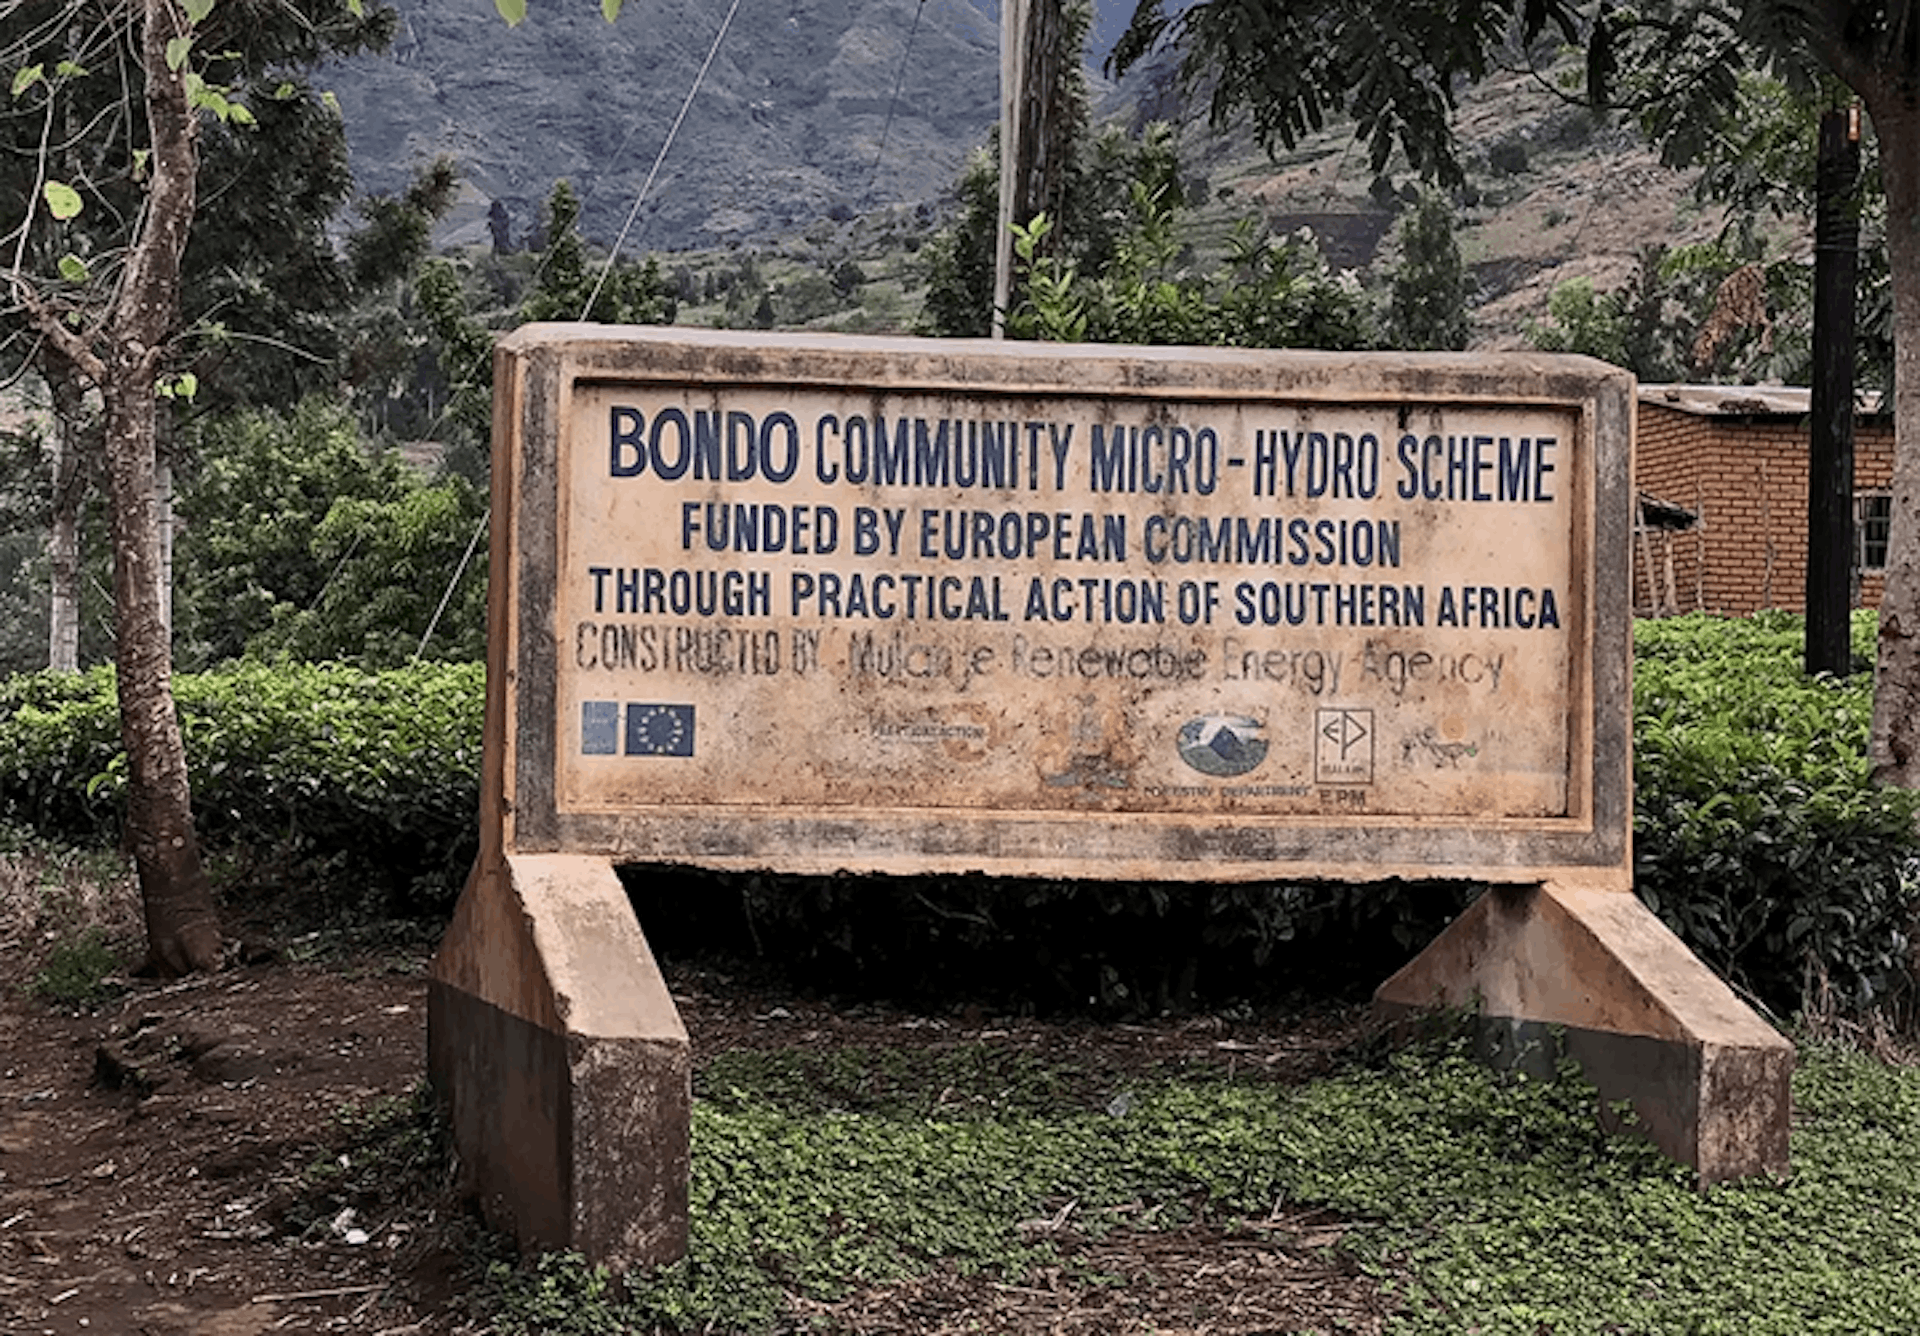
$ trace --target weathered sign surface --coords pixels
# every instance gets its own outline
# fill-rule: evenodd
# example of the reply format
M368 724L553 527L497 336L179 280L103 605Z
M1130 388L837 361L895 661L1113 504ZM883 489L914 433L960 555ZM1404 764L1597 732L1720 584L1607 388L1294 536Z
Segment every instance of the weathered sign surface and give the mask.
M534 326L503 346L500 382L515 470L546 485L496 489L495 583L515 621L516 845L721 864L1221 878L1306 873L1374 878L1401 873L1537 878L1542 867L1625 867L1625 612L1595 571L1625 568L1626 534L1596 517L1628 514L1629 379L1580 360L1168 352Z

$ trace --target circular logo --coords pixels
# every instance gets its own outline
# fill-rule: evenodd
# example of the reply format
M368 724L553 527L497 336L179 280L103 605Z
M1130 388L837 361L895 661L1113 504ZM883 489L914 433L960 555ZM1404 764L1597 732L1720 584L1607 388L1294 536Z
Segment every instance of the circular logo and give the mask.
M1269 743L1261 736L1264 725L1249 716L1214 714L1190 719L1180 727L1177 746L1181 758L1193 769L1212 776L1231 777L1246 774L1260 765L1267 755Z

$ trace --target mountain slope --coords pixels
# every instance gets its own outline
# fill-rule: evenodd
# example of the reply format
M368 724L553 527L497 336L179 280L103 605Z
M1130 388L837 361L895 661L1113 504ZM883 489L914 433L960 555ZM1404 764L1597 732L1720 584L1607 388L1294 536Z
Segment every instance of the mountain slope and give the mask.
M997 115L997 6L990 0L930 0L916 10L915 0L743 0L635 225L639 249L706 247L779 235L829 213L932 198L951 181L968 149L983 140ZM495 198L506 204L516 239L530 229L554 180L567 177L585 199L583 230L610 239L627 216L728 10L714 0L627 0L617 23L607 24L591 0L534 0L522 26L504 28L489 0L393 0L402 22L393 53L334 66L324 80L342 103L361 189L391 193L403 187L412 169L443 152L458 158L469 185L463 240L484 240L481 216Z
M997 0L743 0L625 244L626 252L721 252L743 245L808 273L851 261L891 277L887 308L809 316L801 322L876 328L911 327L925 276L894 251L903 241L889 206L937 201L953 185L967 152L985 141L997 116ZM345 114L361 189L396 192L416 166L443 152L460 160L469 188L443 243L486 243L488 204L502 203L517 243L531 231L554 180L567 177L584 199L583 231L603 243L618 234L729 8L722 0L626 0L618 22L606 24L592 0L531 0L526 23L508 30L487 0L392 0L403 20L393 54L339 65L327 73ZM1458 196L1461 246L1476 273L1475 346L1518 347L1555 284L1582 275L1609 289L1628 280L1645 246L1704 240L1720 228L1722 213L1690 202L1691 175L1665 169L1629 126L1599 124L1518 69L1463 90L1457 125L1470 186ZM1397 158L1377 181L1349 125L1335 123L1269 158L1244 132L1213 135L1189 110L1181 148L1198 249L1217 258L1233 221L1248 213L1277 234L1311 226L1335 266L1365 269L1391 259L1391 228L1415 184ZM1152 69L1116 89L1096 83L1101 114L1132 118L1144 99L1165 114L1178 108ZM1132 0L1098 0L1091 51L1097 55L1131 15ZM925 212L904 224L908 249L924 235ZM682 319L737 319L740 313L683 309Z

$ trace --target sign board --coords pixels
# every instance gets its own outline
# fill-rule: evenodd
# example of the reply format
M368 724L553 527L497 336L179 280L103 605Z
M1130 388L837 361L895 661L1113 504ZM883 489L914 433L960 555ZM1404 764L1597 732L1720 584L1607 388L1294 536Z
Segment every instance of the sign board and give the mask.
M488 799L505 848L720 866L1191 879L1430 876L1537 881L1549 869L1627 870L1631 378L1585 359L1126 349L534 325L508 338L498 352Z

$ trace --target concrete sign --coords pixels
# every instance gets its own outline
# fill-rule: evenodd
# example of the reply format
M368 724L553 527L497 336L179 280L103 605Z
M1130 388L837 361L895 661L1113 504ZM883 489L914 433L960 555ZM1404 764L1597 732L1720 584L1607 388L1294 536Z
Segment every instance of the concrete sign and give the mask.
M531 1246L572 1247L619 1270L670 1261L686 1251L692 1091L689 1041L613 864L681 862L720 868L1192 880L1419 877L1499 882L1376 994L1389 1016L1440 1006L1480 1012L1481 1040L1518 1059L1534 1045L1563 1045L1611 1108L1626 1100L1649 1135L1709 1181L1786 1169L1792 1051L1631 894L1629 603L1632 378L1587 359L1074 347L532 325L503 340L496 355L488 715L478 860L429 975L428 1067L449 1108L463 1179L493 1223Z
M494 578L518 589L522 738L550 756L516 814L550 832L552 848L719 864L1210 878L1275 875L1277 863L1313 863L1315 875L1538 875L1540 867L1625 865L1625 796L1604 793L1624 747L1625 610L1595 606L1595 569L1624 563L1625 541L1594 518L1626 509L1630 381L1585 362L1093 349L536 327L503 345L519 469L552 476L546 503L522 485Z

